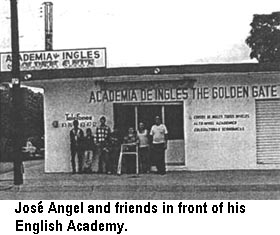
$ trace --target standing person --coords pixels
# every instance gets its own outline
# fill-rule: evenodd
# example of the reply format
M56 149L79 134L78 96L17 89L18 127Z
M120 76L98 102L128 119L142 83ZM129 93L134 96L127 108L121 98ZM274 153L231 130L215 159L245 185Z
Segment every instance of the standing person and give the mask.
M103 115L100 119L100 125L96 128L96 132L97 152L97 157L99 157L98 172L100 173L104 173L104 167L107 174L111 174L111 173L109 165L109 137L111 132L110 127L106 125L106 119Z
M121 144L121 140L119 131L117 127L114 127L114 129L110 136L110 157L109 162L110 162L109 166L111 167L112 173L116 174L117 172L118 159L119 159Z
M155 123L152 127L150 133L150 134L152 138L152 155L155 161L154 161L157 168L158 173L160 174L164 174L166 173L165 160L165 151L167 147L168 133L167 129L165 125L161 123L161 120L159 116L155 116Z
M91 173L92 171L93 158L95 150L94 136L93 138L92 133L92 132L90 128L87 128L86 131L86 135L83 141L84 151L85 151L84 154L85 158L84 156L83 172L87 173Z
M79 123L78 120L74 120L73 123L74 128L70 130L70 142L71 156L72 172L75 173L76 173L76 167L75 160L77 154L78 160L78 172L80 173L82 172L83 160L83 150L82 143L84 135L83 130L78 127Z
M129 152L136 152L136 145L139 143L138 138L135 131L133 127L131 127L128 129L128 133L124 138L124 144L128 144L124 150L124 151ZM133 173L136 171L135 166L135 155L126 154L125 156L124 167L126 171L126 173Z
M143 122L140 122L139 124L139 128L137 132L137 134L139 141L139 158L140 172L145 173L149 173L150 169L149 149L149 142L148 131L149 130L145 129L145 126Z

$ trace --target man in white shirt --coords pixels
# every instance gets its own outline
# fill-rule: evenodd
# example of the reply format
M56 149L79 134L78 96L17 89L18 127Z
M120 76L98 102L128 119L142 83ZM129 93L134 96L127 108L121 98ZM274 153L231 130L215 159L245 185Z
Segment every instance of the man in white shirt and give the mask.
M159 116L155 116L155 123L152 127L150 133L150 134L152 138L152 157L154 158L154 162L157 168L159 174L163 174L162 175L166 173L165 160L165 151L167 147L168 133L167 129L165 125L161 123L161 120Z

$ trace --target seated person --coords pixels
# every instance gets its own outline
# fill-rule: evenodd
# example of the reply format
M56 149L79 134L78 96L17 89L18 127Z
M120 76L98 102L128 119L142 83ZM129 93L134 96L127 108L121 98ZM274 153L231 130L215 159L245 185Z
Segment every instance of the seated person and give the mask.
M123 144L128 144L124 146L124 152L136 152L136 145L139 143L137 135L133 127L131 127L128 129L128 133L124 138ZM135 156L136 158L135 154L126 154L124 158L124 172L129 173L135 173L136 171Z

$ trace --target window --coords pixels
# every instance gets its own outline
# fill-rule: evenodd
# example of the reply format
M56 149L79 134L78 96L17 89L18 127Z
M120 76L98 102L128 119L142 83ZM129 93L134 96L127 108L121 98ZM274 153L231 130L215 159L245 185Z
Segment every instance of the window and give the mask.
M168 136L169 139L172 140L184 139L184 132L183 117L184 119L183 110L183 105L181 104L179 105L166 105L164 106L165 124L167 127L169 133Z

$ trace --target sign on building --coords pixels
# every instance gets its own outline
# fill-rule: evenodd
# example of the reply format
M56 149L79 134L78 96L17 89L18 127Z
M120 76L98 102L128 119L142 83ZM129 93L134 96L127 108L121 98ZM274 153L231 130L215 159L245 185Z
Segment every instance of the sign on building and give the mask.
M92 48L90 49L83 49L65 50L45 51L23 52L20 53L20 71L41 70L66 69L85 68L99 68L106 67L106 48ZM11 71L12 65L12 57L11 53L2 53L0 58L1 62L1 71Z

